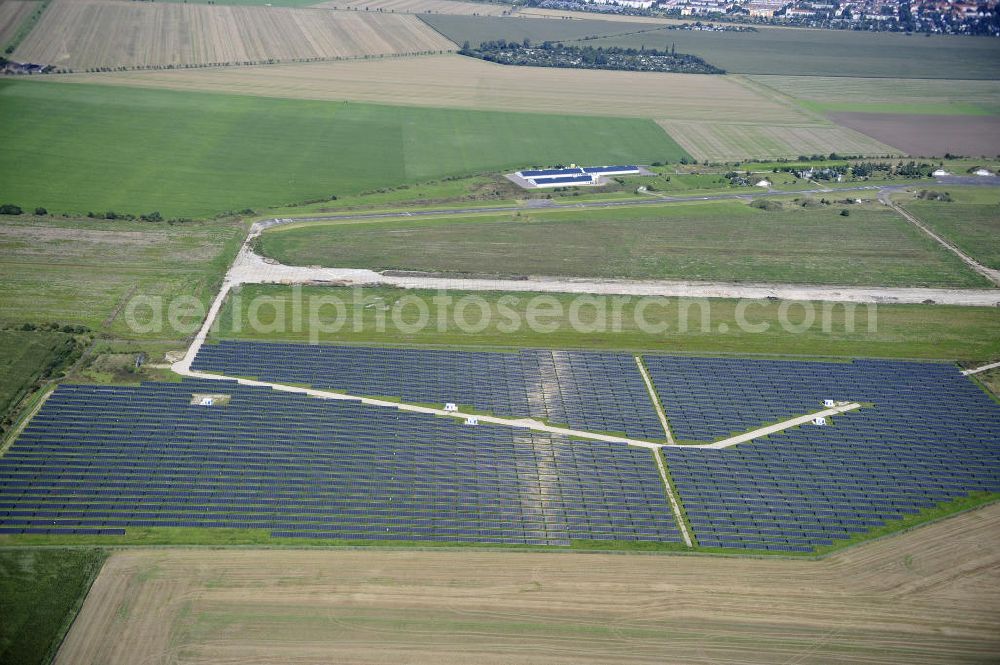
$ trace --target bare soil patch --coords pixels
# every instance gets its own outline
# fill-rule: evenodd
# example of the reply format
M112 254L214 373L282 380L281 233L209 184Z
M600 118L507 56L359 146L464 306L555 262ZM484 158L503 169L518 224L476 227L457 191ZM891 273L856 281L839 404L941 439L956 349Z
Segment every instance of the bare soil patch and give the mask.
M942 156L947 153L969 156L995 156L1000 153L1000 117L959 115L954 116L869 113L859 112L835 112L828 115L833 121L874 138L879 141L896 147L911 155L920 156Z
M57 657L56 663L332 663L639 663L773 663L777 662L952 663L990 660L1000 648L1000 506L991 506L893 538L849 550L821 561L699 557L470 551L143 550L117 553L108 561Z

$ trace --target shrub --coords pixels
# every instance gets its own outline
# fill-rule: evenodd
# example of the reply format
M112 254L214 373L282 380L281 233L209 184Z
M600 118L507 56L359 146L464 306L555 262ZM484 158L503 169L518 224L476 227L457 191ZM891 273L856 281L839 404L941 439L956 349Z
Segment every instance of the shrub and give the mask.
M20 215L24 212L19 206L12 204L2 204L0 207L0 214L9 215Z
M749 205L755 208L766 211L775 211L782 210L783 206L781 202L767 199L753 199Z
M842 209L840 213L840 215L846 217L850 216L850 211L847 209Z
M36 207L33 213L37 216L44 216L48 214L46 208L42 207Z

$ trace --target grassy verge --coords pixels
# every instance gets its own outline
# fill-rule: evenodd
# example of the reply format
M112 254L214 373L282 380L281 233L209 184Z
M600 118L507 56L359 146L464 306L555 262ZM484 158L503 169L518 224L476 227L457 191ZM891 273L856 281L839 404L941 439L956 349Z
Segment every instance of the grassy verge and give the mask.
M82 345L73 334L49 331L0 330L0 434L7 433L17 416L18 406L24 402L26 397L41 387L47 379L57 376L80 356Z
M689 520L680 494L677 490L671 474L667 460L660 450L654 450L650 452L658 461L662 465L666 479L665 493L672 494L677 504L680 514L680 519L689 536L694 547L698 548L698 542L697 535L692 525ZM670 508L675 521L678 516Z
M0 629L0 662L23 665L43 665L51 661L83 602L106 557L106 552L98 549L0 549Z
M1000 192L995 188L962 188L943 186L928 186L927 189L947 193L953 201L911 200L903 203L904 208L962 250L987 267L1000 269Z
M388 288L297 287L257 285L243 287L227 299L218 319L215 338L334 343L491 349L514 348L560 348L704 354L758 354L772 356L880 357L973 360L1000 356L1000 312L995 308L918 305L845 306L820 303L787 303L764 301L658 299L578 297L570 294L521 294L449 292L450 305L437 292ZM343 310L328 304L338 298ZM459 300L463 302L461 317L457 313ZM620 303L620 316L615 316L616 303ZM854 318L853 332L847 325Z
M243 221L229 219L173 224L123 220L69 219L60 217L0 216L0 322L15 325L55 321L61 324L85 325L98 335L131 338L184 340L202 318L185 313L186 306L173 305L184 331L168 330L171 304L194 298L206 310L247 231ZM133 299L142 306L130 309Z

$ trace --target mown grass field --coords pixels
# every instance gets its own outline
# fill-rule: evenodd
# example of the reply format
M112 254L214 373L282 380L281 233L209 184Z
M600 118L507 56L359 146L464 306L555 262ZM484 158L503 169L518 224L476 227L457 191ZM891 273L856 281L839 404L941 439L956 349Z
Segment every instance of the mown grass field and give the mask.
M813 304L811 308L772 301L751 301L741 307L738 300L693 301L678 299L656 300L646 307L637 297L621 301L621 326L613 326L615 297L604 298L605 318L582 298L576 308L577 326L570 317L575 295L550 293L535 301L535 294L449 292L453 302L433 301L438 292L384 288L356 290L340 287L301 287L258 285L244 287L224 304L215 336L219 338L362 344L494 348L556 348L769 355L959 359L978 360L1000 356L1000 312L995 309L928 305L884 305L875 307ZM413 331L422 316L414 297L425 302L429 325ZM459 327L455 303L469 295L461 316L470 333ZM323 298L335 298L344 304L344 312L323 304ZM528 325L528 307L536 308L536 326ZM800 332L786 332L782 320L795 328L805 328ZM741 327L740 318L754 327ZM814 324L803 327L811 315ZM853 317L853 332L846 324ZM824 315L830 321L824 332ZM480 307L489 313L481 318ZM874 326L868 317L874 311Z
M165 304L180 296L192 296L205 305L213 299L224 275L247 231L242 223L233 221L194 222L179 224L50 218L37 219L0 216L0 321L9 324L53 322L86 325L96 332L119 336L179 340L187 336L170 330L165 321L163 334L153 331L139 335L126 324L127 303L133 298L162 298ZM189 317L181 316L181 321L190 322Z
M1000 193L992 188L978 190L970 188L958 188L946 187L953 198L952 202L917 200L904 201L903 206L915 216L982 264L995 269L1000 269Z
M669 158L675 161L687 154L650 120L465 111L346 103L342 104L27 81L0 81L0 170L4 200L29 209L41 205L53 212L117 211L138 214L158 210L166 217L211 215L221 211L272 206L457 175L573 160L582 163L644 162Z
M464 273L646 279L684 279L787 283L929 286L989 286L986 281L890 210L872 205L837 205L806 209L791 203L782 211L761 211L739 201L548 212L520 211L512 214L363 224L315 224L269 230L259 239L262 252L286 264ZM846 207L851 209L848 218L839 214Z
M103 550L91 549L0 549L0 655L0 662L21 665L47 665L55 654L56 649L69 628L94 580L98 575L107 555Z
M55 332L37 332L6 330L0 330L0 431L5 430L9 413L37 382L51 370L59 366L74 353L76 345L72 335Z
M195 64L237 64L275 59L347 58L418 53L454 49L454 45L414 16L361 12L335 12L327 10L169 3L130 3L113 0L53 0L40 21L14 52L15 59L47 64L66 69L171 66Z
M939 79L993 79L1000 64L1000 46L991 38L913 35L829 30L762 28L753 33L681 31L618 23L617 33L601 32L596 25L588 33L586 25L577 25L579 38L597 35L599 39L589 39L579 43L596 47L616 46L668 50L675 45L678 52L696 55L730 73L767 75ZM561 24L585 24L581 21L555 21L548 19L507 19L488 17L456 17L435 16L424 19L459 45L465 40L475 43L491 39L569 40L574 37L554 34Z

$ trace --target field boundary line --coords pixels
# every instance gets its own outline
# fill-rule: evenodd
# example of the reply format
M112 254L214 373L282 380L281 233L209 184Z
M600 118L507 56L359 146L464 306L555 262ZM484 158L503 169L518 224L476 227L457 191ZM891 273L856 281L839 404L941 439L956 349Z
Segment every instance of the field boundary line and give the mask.
M640 373L644 381L646 388L658 417L666 435L666 439L669 444L675 444L676 442L674 438L661 402L646 368L643 360L641 356L637 354L634 357Z
M687 547L693 547L693 543L684 520L681 508L659 450L651 450L652 454L656 462L669 501L679 530Z

